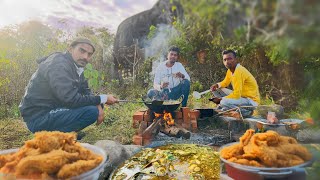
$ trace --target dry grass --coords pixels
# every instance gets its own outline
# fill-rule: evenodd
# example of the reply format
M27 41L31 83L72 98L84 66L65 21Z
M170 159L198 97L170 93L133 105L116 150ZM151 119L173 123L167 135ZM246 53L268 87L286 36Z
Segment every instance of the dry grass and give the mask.
M84 129L83 131L87 135L79 142L84 142L92 144L99 140L110 140L117 141L123 144L130 144L132 141L132 137L135 131L132 127L132 117L134 112L144 107L136 104L129 103L111 106L105 109L105 122L98 126L94 124ZM25 124L21 118L19 119L0 119L0 150L6 149L17 148L22 146L26 140L32 139L33 135L27 128Z
M0 122L0 149L4 149L17 148L23 145L25 141L32 138L33 137L32 133L28 130L24 122L20 119L1 119Z

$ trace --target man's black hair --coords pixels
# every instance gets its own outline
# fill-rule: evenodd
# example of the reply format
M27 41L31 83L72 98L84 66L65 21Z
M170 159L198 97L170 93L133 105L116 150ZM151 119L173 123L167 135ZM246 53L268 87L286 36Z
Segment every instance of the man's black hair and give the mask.
M177 52L178 56L180 52L180 49L178 47L174 46L173 46L169 48L168 52L172 51Z
M232 50L225 50L222 52L222 56L223 55L227 54L232 53L235 58L236 58L236 52Z

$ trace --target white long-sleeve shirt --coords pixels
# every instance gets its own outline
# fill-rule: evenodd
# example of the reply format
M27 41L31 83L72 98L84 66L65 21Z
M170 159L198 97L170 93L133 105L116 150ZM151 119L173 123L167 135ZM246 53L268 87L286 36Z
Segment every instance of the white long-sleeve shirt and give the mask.
M156 67L154 82L154 89L161 90L161 83L164 82L169 82L168 88L173 88L180 84L180 83L182 80L182 78L179 78L175 77L175 74L179 72L183 74L185 76L184 79L188 79L190 82L190 77L181 63L177 62L171 67L167 67L166 64L169 61L163 61L165 62L161 62L157 68Z

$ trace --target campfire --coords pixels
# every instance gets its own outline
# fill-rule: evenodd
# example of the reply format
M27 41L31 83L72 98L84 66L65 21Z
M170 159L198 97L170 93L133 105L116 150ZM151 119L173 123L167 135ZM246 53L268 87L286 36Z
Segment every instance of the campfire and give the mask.
M175 124L175 122L173 118L171 113L169 112L164 111L164 113L163 114L155 113L155 116L157 120L161 122L159 124L160 128L160 132L172 137L176 137L178 138L182 137L186 139L189 139L191 135L190 131L186 130L185 128L181 127L177 124Z
M174 118L173 120L172 116L170 112L163 111L165 112L163 114L155 113L155 117L158 118L162 116L163 116L163 120L167 123L164 124L170 126L174 125Z
M151 143L153 138L160 132L168 136L178 138L189 139L191 135L190 131L194 132L197 131L197 119L199 116L199 111L195 110L191 110L188 108L181 108L181 110L177 110L173 112L163 111L163 113L155 113L150 110L136 112L133 117L133 127L137 129L136 134L133 138L134 144L142 145L146 145Z

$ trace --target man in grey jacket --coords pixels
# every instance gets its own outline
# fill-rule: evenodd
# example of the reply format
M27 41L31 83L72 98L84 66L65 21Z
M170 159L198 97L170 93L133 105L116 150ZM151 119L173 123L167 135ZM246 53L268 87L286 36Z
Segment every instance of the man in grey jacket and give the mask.
M32 76L26 89L25 94L20 104L19 108L22 116L28 127L31 132L35 132L43 130L52 131L56 130L64 132L78 131L92 124L96 121L98 125L104 120L103 104L111 105L119 101L112 95L101 94L97 96L92 94L91 90L88 88L88 84L83 75L84 68L90 61L95 49L91 41L84 38L76 38L71 44L65 53L54 53L42 59L38 60L39 66L37 70Z

